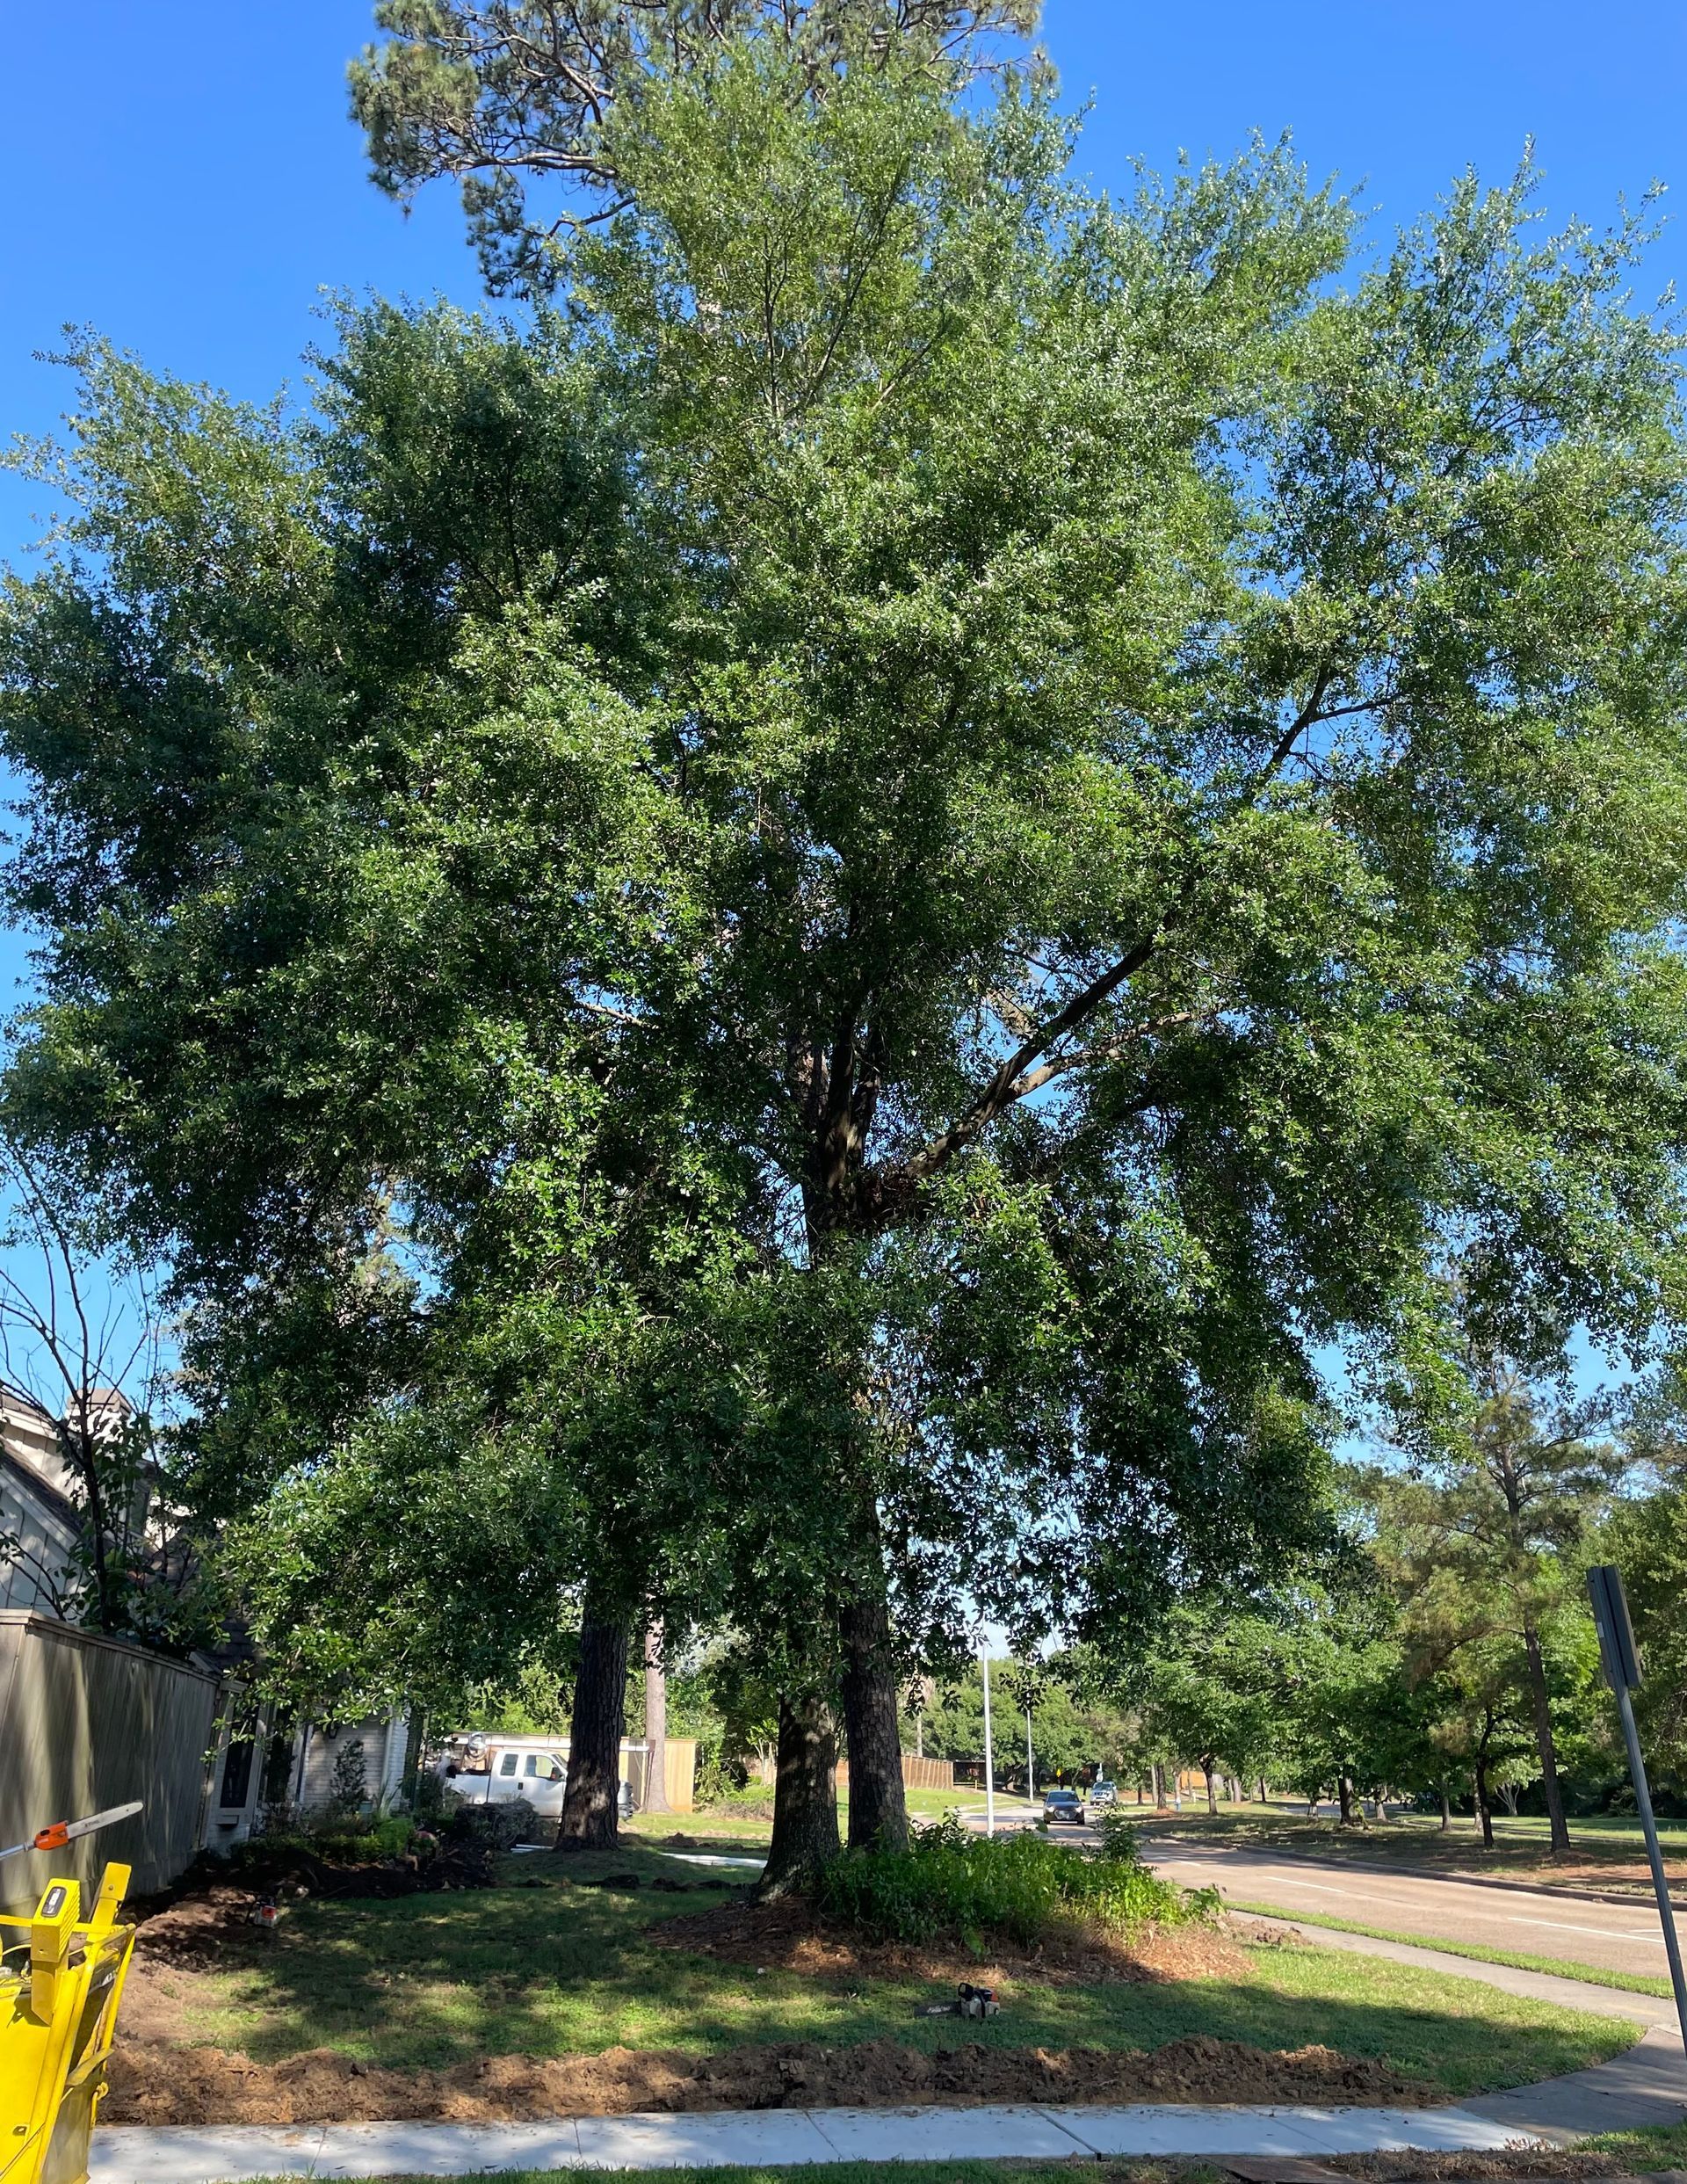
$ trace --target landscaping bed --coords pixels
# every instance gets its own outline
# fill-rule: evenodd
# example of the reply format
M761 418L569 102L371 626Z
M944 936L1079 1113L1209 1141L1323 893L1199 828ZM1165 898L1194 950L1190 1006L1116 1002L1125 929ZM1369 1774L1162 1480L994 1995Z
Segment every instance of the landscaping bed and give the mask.
M806 2042L737 2048L704 2056L612 2048L596 2055L490 2057L444 2072L406 2073L363 2065L334 2050L314 2050L269 2068L214 2049L123 2049L114 2059L104 2122L177 2125L222 2122L274 2124L420 2119L454 2121L531 2120L554 2115L993 2102L1300 2102L1421 2106L1446 2097L1438 2089L1373 2058L1351 2058L1319 2046L1274 2052L1199 2035L1152 2051L990 2048L973 2041L929 2052L883 2038L836 2048Z

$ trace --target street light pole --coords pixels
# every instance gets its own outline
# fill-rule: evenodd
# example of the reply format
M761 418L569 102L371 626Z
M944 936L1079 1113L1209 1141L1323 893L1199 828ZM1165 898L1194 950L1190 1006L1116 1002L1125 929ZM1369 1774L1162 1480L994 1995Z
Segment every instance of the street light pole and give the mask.
M987 1806L987 1834L993 1837L995 1830L995 1799L988 1652L987 1642L981 1652Z

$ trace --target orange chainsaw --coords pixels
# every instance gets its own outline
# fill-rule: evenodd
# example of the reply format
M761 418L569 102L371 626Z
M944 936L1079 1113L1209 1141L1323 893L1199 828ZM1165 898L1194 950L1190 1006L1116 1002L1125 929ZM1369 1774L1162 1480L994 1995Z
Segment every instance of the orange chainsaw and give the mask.
M54 1850L141 1812L144 1805L139 1800L106 1810L80 1820L54 1822L23 1841L0 1849L0 1861L27 1853Z

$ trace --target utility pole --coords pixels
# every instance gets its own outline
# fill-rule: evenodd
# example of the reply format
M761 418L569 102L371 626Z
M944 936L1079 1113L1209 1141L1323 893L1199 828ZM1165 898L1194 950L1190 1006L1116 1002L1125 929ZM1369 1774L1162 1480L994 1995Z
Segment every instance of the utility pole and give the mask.
M1034 1759L1032 1743L1032 1724L1031 1709L1028 1705L1025 1712L1028 1788L1027 1795L1030 1801L1034 1803L1035 1797L1034 1774Z
M1606 1678L1617 1700L1638 1809L1645 1839L1683 2043L1687 2045L1687 1991L1669 1894L1630 1694L1640 1683L1642 1673L1619 1571L1616 1565L1594 1565L1588 1571L1588 1584Z
M995 1831L995 1799L988 1652L987 1642L981 1651L987 1809L987 1835L993 1837Z

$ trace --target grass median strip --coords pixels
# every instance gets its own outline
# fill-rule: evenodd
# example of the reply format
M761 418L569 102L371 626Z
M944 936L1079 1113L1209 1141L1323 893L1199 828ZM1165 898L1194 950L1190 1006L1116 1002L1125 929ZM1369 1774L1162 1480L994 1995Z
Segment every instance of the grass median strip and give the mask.
M1244 1914L1277 1919L1412 1947L1422 1948L1475 1961L1576 1980L1585 1984L1669 1999L1673 1991L1667 1978L1628 1973L1572 1961L1502 1949L1382 1927L1321 1913L1226 1897L1227 1909Z

